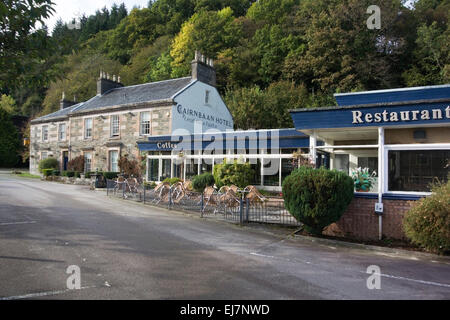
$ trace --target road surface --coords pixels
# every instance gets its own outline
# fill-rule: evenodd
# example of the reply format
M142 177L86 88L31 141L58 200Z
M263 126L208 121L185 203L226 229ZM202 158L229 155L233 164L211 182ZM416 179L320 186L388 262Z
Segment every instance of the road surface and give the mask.
M402 258L370 251L311 243L288 237L288 230L273 234L220 222L196 218L158 208L107 198L104 192L89 191L86 187L60 184L16 177L4 173L0 175L0 299L238 299L450 299L450 260ZM74 265L80 268L81 290L67 289L67 268ZM380 289L367 289L367 267L377 265L381 270Z

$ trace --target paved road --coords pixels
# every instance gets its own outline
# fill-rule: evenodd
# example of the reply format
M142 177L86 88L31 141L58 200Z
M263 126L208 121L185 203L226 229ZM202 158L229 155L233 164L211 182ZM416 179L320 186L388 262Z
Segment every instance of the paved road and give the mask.
M383 255L367 251L321 245L219 222L195 218L147 206L109 199L101 192L88 191L86 187L58 184L0 174L0 299L29 298L58 299L450 299L450 263L445 261L415 260ZM369 265L378 265L381 269L381 290L369 290L366 285L367 275L366 270ZM66 286L68 265L78 265L81 271L81 290L68 290Z

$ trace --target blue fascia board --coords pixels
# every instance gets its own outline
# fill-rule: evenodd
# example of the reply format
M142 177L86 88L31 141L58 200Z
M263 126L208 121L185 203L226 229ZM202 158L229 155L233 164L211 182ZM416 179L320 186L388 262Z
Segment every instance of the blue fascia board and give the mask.
M327 108L310 110L306 109L296 110L291 110L291 116L295 126L298 130L311 129L338 128L347 128L370 127L409 125L440 124L450 124L450 118L448 117L448 111L450 107L450 101L440 102L410 104L375 106L368 107L360 106ZM442 119L433 119L432 109L441 109ZM430 120L421 120L421 112L425 110L429 111L430 116ZM363 123L357 122L353 124L355 114L358 115L360 111ZM398 121L390 121L390 112L397 113ZM409 121L401 119L401 112L408 112ZM372 114L371 118L372 122L365 122L365 114ZM384 121L383 111L388 113L388 121ZM381 116L381 121L375 122L376 115ZM420 111L414 115L410 112Z
M445 99L450 97L450 84L443 85L420 87L402 88L398 89L380 90L350 93L334 94L335 99L339 106L346 106L370 104L384 103L403 102L425 100Z

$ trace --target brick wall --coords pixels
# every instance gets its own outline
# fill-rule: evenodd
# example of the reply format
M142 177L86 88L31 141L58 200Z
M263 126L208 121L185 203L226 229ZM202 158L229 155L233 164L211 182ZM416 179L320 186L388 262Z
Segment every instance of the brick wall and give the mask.
M369 240L378 240L378 217L374 212L374 207L378 199L354 198L345 213L337 223L334 223L325 229L324 234L328 235ZM396 200L383 200L384 208L382 223L382 228L383 236L387 238L400 239L406 239L402 229L402 220L404 215L416 201Z

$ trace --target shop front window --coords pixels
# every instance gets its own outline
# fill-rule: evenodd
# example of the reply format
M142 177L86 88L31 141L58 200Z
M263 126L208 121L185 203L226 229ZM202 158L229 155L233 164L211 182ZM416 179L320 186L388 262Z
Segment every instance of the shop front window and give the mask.
M167 178L171 178L171 159L162 159L162 176L160 177L160 181L162 181Z
M198 165L194 159L187 159L186 162L186 179L190 179L195 176L198 175Z
M408 150L396 151L392 150L388 152L388 190L391 191L430 192L430 185L435 182L446 182L448 178L449 168L450 150Z
M149 159L148 162L148 180L151 181L158 181L159 163L159 159Z
M280 165L279 159L265 159L263 160L264 164L263 170L264 178L263 182L264 186L279 186L279 163Z

